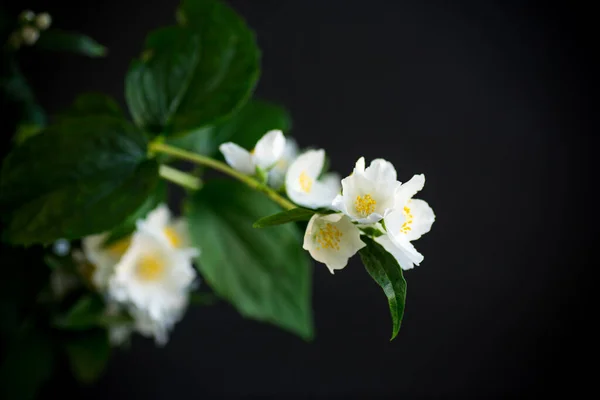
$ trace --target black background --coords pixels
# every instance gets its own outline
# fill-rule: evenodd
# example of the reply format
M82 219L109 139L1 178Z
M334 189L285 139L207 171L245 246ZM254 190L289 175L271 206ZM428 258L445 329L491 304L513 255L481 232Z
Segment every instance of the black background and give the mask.
M324 397L467 398L498 398L552 394L578 395L588 388L593 378L586 361L591 355L592 321L597 313L587 311L593 282L583 276L593 263L587 250L592 246L593 184L591 157L594 146L588 76L592 49L585 40L591 33L591 9L549 3L474 1L230 1L256 32L262 52L262 75L255 95L285 105L295 121L291 133L302 145L324 147L332 159L332 168L347 176L358 156L386 158L395 164L402 182L416 173L425 173L428 182L421 194L438 215L431 232L414 244L426 256L422 265L406 273L408 284L407 312L398 339L389 343L391 321L384 296L356 258L343 270L332 276L323 265L315 264L313 296L317 336L311 345L276 328L241 318L228 304L192 309L176 328L166 349L156 348L150 340L136 338L130 350L116 352L105 376L94 388L80 390L58 382L44 391L47 397L75 392L90 398L205 399L218 397L319 395ZM33 1L11 6L51 12L56 27L87 33L109 47L109 57L97 60L56 53L29 57L24 65L43 106L52 112L67 106L82 91L101 90L123 101L123 79L131 58L140 52L147 31L173 22L177 1L130 1Z

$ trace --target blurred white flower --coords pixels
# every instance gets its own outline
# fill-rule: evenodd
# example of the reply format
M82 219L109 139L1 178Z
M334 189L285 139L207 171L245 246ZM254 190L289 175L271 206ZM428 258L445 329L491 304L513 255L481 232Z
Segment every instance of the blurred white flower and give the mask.
M39 30L45 30L49 28L52 22L52 18L51 17L48 13L44 12L39 14L35 17L35 24Z
M308 223L304 238L303 248L308 251L314 259L326 265L332 274L337 270L342 269L348 264L348 259L354 255L357 251L366 246L360 239L360 230L344 215L340 213L336 214L323 215L315 214Z
M422 175L415 175L407 182L401 185L396 193L394 210L385 216L384 220L387 233L388 234L375 239L395 257L403 269L410 269L422 262L424 257L415 248L410 242L418 239L430 230L432 225L435 220L435 215L433 211L425 201L411 198L424 187L425 177Z
M135 331L145 337L154 338L156 345L163 346L167 343L170 331L172 330L175 324L181 320L187 308L189 300L189 296L182 296L179 303L174 307L170 309L168 314L167 314L161 319L154 319L147 310L143 310L135 307L130 309L130 313L134 320L134 327Z
M296 142L293 138L287 138L284 151L282 157L275 164L270 171L268 177L268 185L276 189L280 189L284 185L286 173L291 163L295 160L298 155L298 146Z
M247 175L255 175L258 168L266 172L275 165L284 153L286 140L283 134L280 130L271 130L264 135L257 143L254 149L250 152L236 144L232 142L223 143L218 147L225 158L226 162L234 169Z
M94 284L98 289L103 290L107 288L108 281L114 272L115 266L128 249L131 243L131 237L127 236L107 246L103 245L108 236L108 233L104 233L85 237L82 241L82 247L85 254L88 259L94 266L94 270L92 276L92 280ZM186 221L182 218L173 219L168 207L164 204L160 204L143 219L139 223L159 235L163 235L171 245L176 248L191 247Z
M333 200L340 190L340 177L335 173L329 173L324 175L321 180L317 180L323 169L325 158L325 153L323 149L317 150L309 150L298 156L291 164L286 174L285 182L287 195L296 204L313 209L325 207L330 207Z
M371 162L370 166L365 169L365 160L362 156L357 162L352 174L341 181L342 187L342 194L335 197L332 207L342 212L358 223L365 224L378 222L393 210L396 190L400 187L400 182L398 182L395 169L391 163L382 159L376 159Z
M23 40L24 44L31 45L35 44L39 37L39 31L35 27L29 26L24 26L21 30L21 36Z
M91 278L94 286L100 290L106 290L108 281L114 271L114 267L125 253L129 247L131 239L128 237L123 238L105 247L104 242L108 237L108 233L103 233L85 237L82 241L82 249L89 262L94 266Z
M109 281L109 296L119 302L131 306L131 310L146 312L151 319L160 323L170 320L172 316L187 300L189 290L197 274L192 263L199 252L192 248L174 248L167 236L146 224L140 222L127 250L116 266L114 272Z
M174 219L167 205L163 203L158 205L155 209L148 214L144 220L139 221L139 223L147 228L155 231L155 232L164 234L172 246L176 248L183 248L190 247L191 244L188 231L187 222L184 218L178 218Z
M132 321L117 322L110 325L109 330L109 339L112 346L121 346L129 342L133 333L137 333L145 337L153 338L158 346L163 346L167 343L169 334L173 327L183 316L188 304L188 297L184 296L181 303L176 307L170 310L168 316L159 320L152 318L147 310L143 310L132 306L126 307L109 299L105 312L109 316L114 316L126 312L132 319Z

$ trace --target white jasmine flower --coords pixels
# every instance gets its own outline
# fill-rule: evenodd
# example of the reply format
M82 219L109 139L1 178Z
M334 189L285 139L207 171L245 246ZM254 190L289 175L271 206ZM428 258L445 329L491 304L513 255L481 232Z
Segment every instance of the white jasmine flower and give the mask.
M365 160L362 156L356 163L353 173L341 181L342 187L342 194L336 196L332 203L332 207L342 212L358 223L367 224L378 222L393 210L396 190L400 187L395 169L391 163L382 159L376 159L371 162L370 166L365 169Z
M287 171L285 182L287 195L296 204L313 209L318 208L331 206L331 202L340 190L340 180L336 173L325 174L321 180L317 180L323 168L325 155L324 149L307 151L296 158Z
M396 194L394 210L387 215L384 219L387 235L375 239L397 259L403 269L410 269L422 262L424 257L415 248L410 242L418 239L430 230L432 225L435 220L435 215L433 211L425 201L411 198L424 187L425 177L422 175L416 175L400 187Z
M255 175L257 168L267 172L282 156L284 152L286 139L280 130L271 130L264 135L257 143L254 149L250 152L236 144L231 142L224 143L219 146L219 149L225 158L226 162L233 168L247 175Z
M172 215L167 205L163 203L159 205L147 215L145 219L139 222L148 229L154 230L155 232L164 234L172 246L176 248L184 248L191 247L191 243L188 231L187 221L183 218L179 218L173 219Z
M39 14L35 17L35 23L37 27L41 30L45 30L49 28L52 22L52 18L51 17L48 13L44 12Z
M268 177L268 185L276 189L280 188L284 185L286 173L291 163L295 160L298 155L298 146L296 142L293 138L287 138L283 154L279 161L278 160L270 171Z
M109 293L110 297L121 303L127 304L138 310L146 311L151 319L161 322L171 320L173 311L179 309L185 301L188 291L196 276L192 261L198 254L197 250L189 248L178 249L173 247L166 236L142 223L138 223L138 228L132 239L131 244L116 266L114 274L109 281Z
M108 236L108 232L85 237L82 241L82 249L89 262L94 266L91 278L92 282L97 289L102 290L107 288L109 278L114 273L114 267L129 247L131 239L130 237L123 238L108 246L103 245L105 240Z
M343 269L348 264L348 259L354 255L357 251L366 246L360 239L360 230L344 215L340 213L325 215L315 214L309 222L305 234L303 248L308 251L315 260L325 264L332 274L337 270Z
M125 237L107 246L103 245L109 233L103 233L86 237L82 240L82 247L85 254L88 259L94 266L92 277L93 284L100 290L106 289L108 282L114 271L115 266L128 249L131 243L131 237ZM143 219L139 223L157 234L162 234L174 248L185 248L191 246L186 222L183 218L173 219L168 207L164 204L160 204Z

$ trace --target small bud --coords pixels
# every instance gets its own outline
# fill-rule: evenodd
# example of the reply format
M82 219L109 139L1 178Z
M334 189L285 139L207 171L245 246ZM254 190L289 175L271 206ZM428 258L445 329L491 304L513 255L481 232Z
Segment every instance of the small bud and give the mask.
M35 17L35 13L33 11L29 10L23 10L19 16L19 20L22 22L31 22L33 21Z
M45 30L49 28L52 22L52 19L49 13L43 12L45 13L38 14L36 17L35 21L35 25L41 30Z
M21 31L21 35L23 40L25 44L29 45L33 45L38 40L39 36L39 31L35 28L31 26L24 26Z
M56 255L60 256L64 256L68 254L70 250L70 244L68 240L64 239L59 239L53 243L53 250Z

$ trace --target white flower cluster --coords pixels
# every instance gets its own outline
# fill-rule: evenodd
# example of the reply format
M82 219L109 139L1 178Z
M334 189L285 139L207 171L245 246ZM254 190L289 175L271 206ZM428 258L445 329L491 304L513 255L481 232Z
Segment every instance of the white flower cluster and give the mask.
M15 48L19 47L23 44L31 46L36 43L40 35L40 31L46 30L51 26L52 20L51 15L45 12L37 14L30 10L22 11L19 16L20 26L11 35L9 40L11 45Z
M325 160L325 150L308 150L297 156L296 144L288 145L281 131L271 131L258 141L254 151L249 152L233 143L224 143L220 148L228 164L239 171L249 175L269 175L269 184L278 189L284 177L286 195L297 205L313 209L327 209L329 213L316 213L309 222L305 234L303 246L314 259L325 264L332 273L346 266L349 258L366 245L359 237L366 232L376 232L374 240L394 256L403 269L410 269L424 261L422 256L411 243L429 231L435 219L434 212L425 201L412 198L423 188L425 181L424 175L415 175L405 183L398 182L396 170L390 162L382 159L374 159L367 168L363 157L358 160L351 175L343 179L333 173L322 174ZM270 179L275 175L280 179Z
M199 251L189 246L187 227L183 219L172 220L170 210L162 203L144 219L137 222L136 231L130 236L108 245L104 245L108 233L89 236L83 239L82 246L87 259L93 264L92 282L97 289L106 294L107 306L106 314L113 314L125 309L133 318L133 324L124 324L111 327L110 334L112 343L117 345L127 340L134 330L147 337L154 337L157 344L162 345L166 343L169 331L183 316L189 300L189 293L195 283L196 272L193 266L193 259L199 255Z

